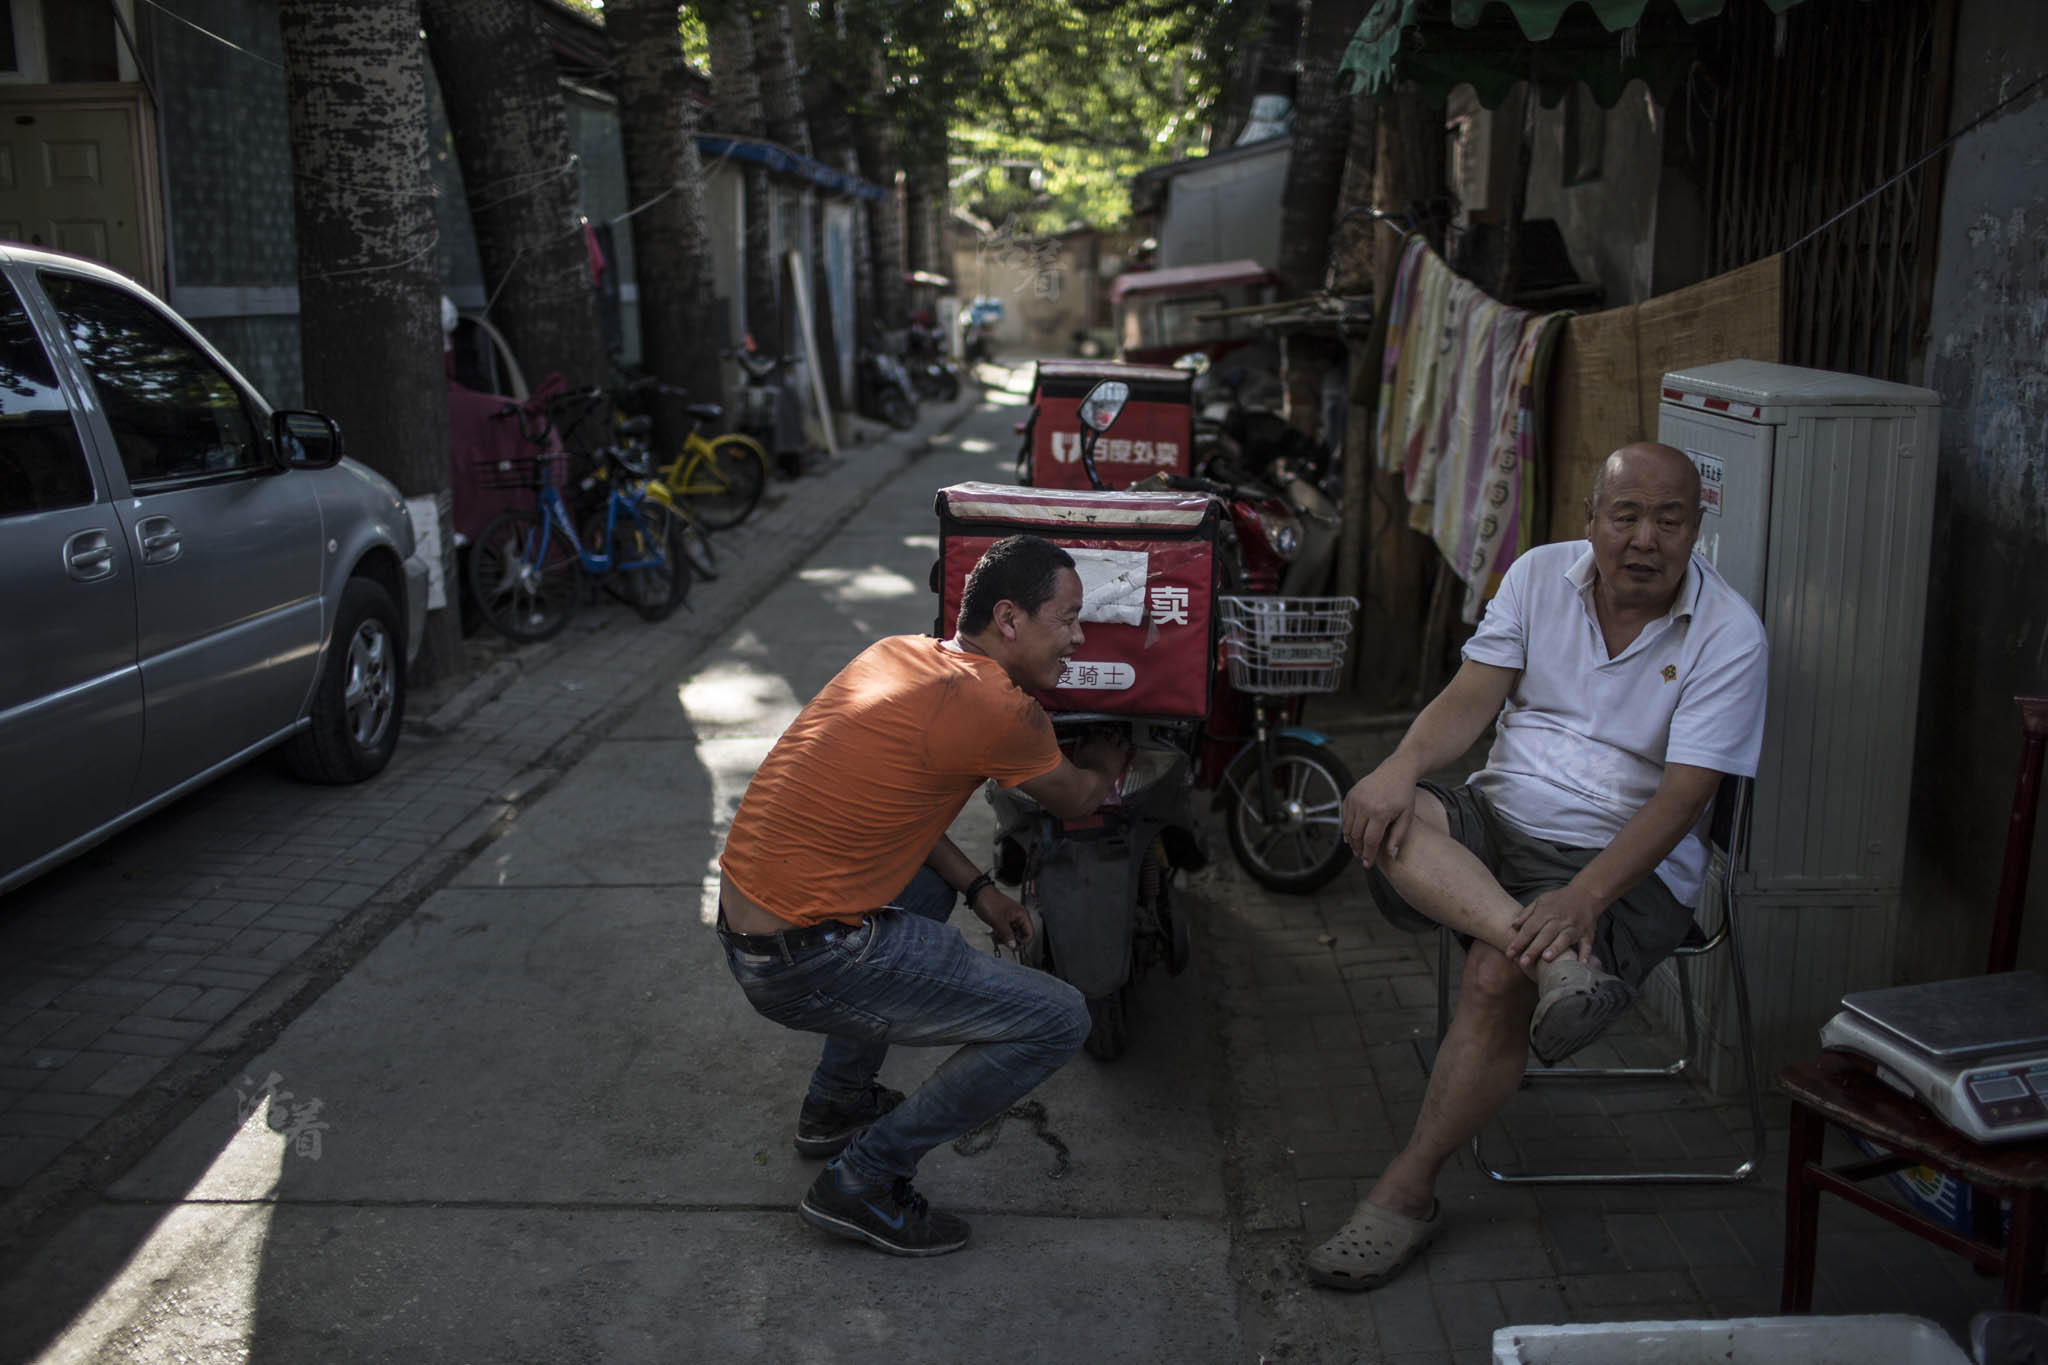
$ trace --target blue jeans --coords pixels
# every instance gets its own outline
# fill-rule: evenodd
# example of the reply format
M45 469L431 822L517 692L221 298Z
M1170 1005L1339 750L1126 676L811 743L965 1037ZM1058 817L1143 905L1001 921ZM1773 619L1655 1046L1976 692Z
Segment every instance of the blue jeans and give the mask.
M1066 1062L1079 1049L1090 1028L1085 999L1075 988L1049 974L982 953L946 924L957 895L935 872L925 867L892 905L869 913L861 927L835 940L797 953L793 960L726 947L728 965L749 1001L762 1016L787 1027L828 1035L808 1096L830 1104L849 1107L864 1101L891 1044L958 1047L922 1087L856 1137L837 1160L852 1178L874 1186L912 1177L921 1156L1003 1112Z

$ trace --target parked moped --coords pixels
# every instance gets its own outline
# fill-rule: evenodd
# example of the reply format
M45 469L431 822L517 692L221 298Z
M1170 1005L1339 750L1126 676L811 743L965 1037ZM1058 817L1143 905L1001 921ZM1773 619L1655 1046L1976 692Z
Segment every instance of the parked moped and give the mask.
M1334 690L1341 676L1357 600L1303 595L1302 589L1320 587L1328 560L1316 564L1313 582L1299 576L1307 514L1269 485L1230 483L1207 477L1159 474L1133 484L1132 491L1169 490L1206 494L1227 512L1218 604L1222 635L1211 704L1196 751L1196 784L1217 793L1233 853L1251 877L1270 889L1306 895L1329 883L1350 863L1350 852L1342 837L1341 804L1354 779L1323 733L1300 724L1306 694ZM1080 461L1093 487L1105 488L1085 435ZM1334 540L1334 512L1317 518L1316 531Z
M1085 642L1053 693L1041 694L1063 749L1070 751L1108 729L1130 744L1126 765L1098 810L1077 820L1060 820L1014 789L986 788L997 819L994 877L1022 888L1020 898L1038 923L1022 959L1070 982L1087 997L1092 1024L1085 1048L1099 1060L1117 1059L1130 1044L1135 984L1155 965L1178 975L1191 957L1189 924L1172 897L1175 875L1207 862L1192 799L1193 772L1212 671L1216 512L1204 499L1183 494L1101 494L1063 490L1016 490L1002 485L964 484L941 490L941 629L957 604L958 584L985 543L1018 529L1056 536L1084 565L1084 585L1103 565L1129 564L1128 595L1144 605L1119 622L1090 616L1095 600L1083 606ZM1130 393L1126 384L1105 380L1079 405L1084 450L1111 425Z
M886 423L899 430L909 430L916 425L918 394L907 368L878 333L875 342L861 348L857 354L857 406L862 415Z
M904 363L920 398L950 403L958 398L962 387L957 368L946 353L936 331L914 321L906 335L906 352Z

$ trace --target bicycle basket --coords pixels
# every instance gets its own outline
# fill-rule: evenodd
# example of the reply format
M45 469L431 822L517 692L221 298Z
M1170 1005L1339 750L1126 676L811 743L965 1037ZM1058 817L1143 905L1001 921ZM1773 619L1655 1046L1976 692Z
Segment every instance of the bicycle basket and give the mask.
M536 490L544 484L560 482L562 455L521 456L483 457L475 460L476 480L478 487L501 490Z
M1338 684L1358 602L1350 597L1219 596L1222 625L1221 644L1232 686L1245 693L1286 694L1334 691Z

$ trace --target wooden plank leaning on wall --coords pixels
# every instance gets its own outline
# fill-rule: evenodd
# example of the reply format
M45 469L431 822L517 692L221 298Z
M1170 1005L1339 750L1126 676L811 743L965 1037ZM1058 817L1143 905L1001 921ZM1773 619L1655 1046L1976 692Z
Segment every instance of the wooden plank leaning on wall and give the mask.
M1730 359L1781 360L1782 256L1774 255L1713 278L1639 304L1574 317L1568 322L1553 365L1546 447L1548 529L1542 539L1553 542L1584 537L1584 506L1600 463L1617 447L1656 438L1662 374L1675 369Z

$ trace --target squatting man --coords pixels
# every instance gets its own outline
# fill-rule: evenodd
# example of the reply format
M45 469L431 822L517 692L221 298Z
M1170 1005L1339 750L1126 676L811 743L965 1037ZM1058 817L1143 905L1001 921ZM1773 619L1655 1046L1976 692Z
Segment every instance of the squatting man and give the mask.
M1679 449L1641 443L1616 450L1599 470L1587 509L1587 540L1533 548L1510 567L1446 689L1418 716L1393 755L1351 789L1342 806L1343 834L1366 866L1375 902L1397 924L1450 926L1468 946L1456 1013L1438 1054L1412 1135L1337 1233L1308 1255L1307 1272L1317 1283L1358 1291L1386 1284L1426 1247L1443 1221L1433 1189L1444 1162L1490 1121L1519 1083L1529 1050L1551 1065L1588 1044L1623 1010L1646 975L1684 939L1704 876L1706 811L1724 774L1754 775L1760 751L1766 686L1766 637L1756 613L1694 550L1702 516L1698 471ZM1484 766L1456 790L1425 780L1473 745L1492 723L1497 733Z
M897 1255L928 1256L959 1250L970 1236L963 1219L932 1208L911 1184L919 1159L1002 1112L1072 1057L1090 1029L1085 997L1061 979L978 950L945 923L959 895L1007 947L1031 936L1030 916L945 836L949 826L984 779L1020 788L1058 818L1075 819L1096 810L1129 754L1123 739L1095 738L1065 758L1046 712L1024 689L1052 687L1081 641L1082 584L1066 551L1039 537L1019 535L992 544L968 576L953 637L886 637L859 654L801 711L759 768L740 803L722 855L719 932L731 971L754 1008L773 1022L827 1036L797 1119L795 1146L803 1156L832 1158L801 1200L798 1215L814 1226ZM958 1048L908 1098L875 1081L891 1044Z

